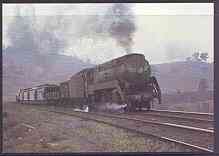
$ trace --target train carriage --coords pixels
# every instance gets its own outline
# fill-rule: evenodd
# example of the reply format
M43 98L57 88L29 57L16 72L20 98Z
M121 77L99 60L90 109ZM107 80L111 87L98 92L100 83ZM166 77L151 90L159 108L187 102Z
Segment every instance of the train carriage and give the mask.
M19 104L22 100L22 96L23 94L22 89L19 89L17 94L16 96L16 100Z
M54 84L46 84L38 86L36 88L37 93L36 98L37 96L37 101L39 101L41 103L51 104L55 104L59 102L60 97L60 93L59 86Z
M66 99L64 98L69 98L69 80L61 83L60 84L60 98Z
M47 99L44 99L44 89L46 88L42 87L38 86L40 87L36 87L35 91L36 89L36 100L39 101L43 101Z
M59 98L60 94L59 87L56 85L44 84L46 85L43 85L37 86L33 88L29 88L21 89L19 92L19 102L27 104L40 104L53 103L58 101L60 97Z
M28 100L29 96L28 95L28 89L29 88L23 90L23 101L24 103L28 103L29 98Z
M82 106L87 105L88 100L87 95L87 79L86 74L89 70L90 69L85 69L81 71L72 76L68 82L69 92L69 103L74 106L84 107Z
M36 100L34 96L35 90L33 89L35 88L29 90L29 100L31 101L35 101Z

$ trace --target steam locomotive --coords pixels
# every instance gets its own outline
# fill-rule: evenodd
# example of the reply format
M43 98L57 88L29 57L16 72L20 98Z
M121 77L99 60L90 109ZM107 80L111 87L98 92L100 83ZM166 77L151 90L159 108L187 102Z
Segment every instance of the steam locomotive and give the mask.
M46 84L38 86L32 88L20 89L16 97L17 101L21 103L38 104L47 104L66 105L70 105L74 107L81 107L88 106L90 110L94 109L94 110L105 103L116 103L119 105L126 105L125 110L130 111L140 110L144 108L150 109L154 99L157 99L160 104L161 102L161 91L157 81L155 77L151 75L151 68L148 62L143 54L129 54L96 66L92 68L87 68L73 75L68 81L62 82L58 85L52 84Z

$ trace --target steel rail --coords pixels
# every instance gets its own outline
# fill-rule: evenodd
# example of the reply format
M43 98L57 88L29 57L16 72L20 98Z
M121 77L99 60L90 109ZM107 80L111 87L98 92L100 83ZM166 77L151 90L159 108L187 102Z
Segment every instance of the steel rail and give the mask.
M180 116L171 115L161 114L157 114L152 112L144 113L139 112L137 113L127 113L121 114L119 115L125 116L136 117L134 118L143 119L152 120L154 121L159 120L165 122L176 124L182 125L195 127L199 128L208 129L213 129L214 125L214 121L212 120L208 120L197 118L184 117Z
M179 117L188 118L188 119L190 118L198 120L206 120L213 121L214 115L213 113L209 113L195 112L178 111L166 110L161 110L153 109L149 112L142 112L145 113L151 113L156 114L154 113L160 114L158 113L162 114L160 113L167 115L175 116Z
M155 121L150 121L134 118L121 116L108 114L100 113L89 112L89 114L98 115L102 115L100 116L115 118L124 119L136 121L144 123L150 123L158 125L171 126L171 127L182 128L191 130L196 131L200 131L208 133L212 133L215 131L211 130L205 129L193 127L180 125L168 123L159 122ZM85 112L81 112L79 113L83 113Z

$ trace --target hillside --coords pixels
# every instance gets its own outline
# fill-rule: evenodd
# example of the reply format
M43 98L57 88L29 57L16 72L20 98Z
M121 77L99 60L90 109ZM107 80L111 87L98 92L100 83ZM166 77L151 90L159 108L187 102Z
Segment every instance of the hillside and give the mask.
M3 52L3 100L14 100L17 91L20 88L28 87L45 83L58 83L66 80L75 73L79 71L84 68L92 66L91 64L84 62L79 59L75 57L71 57L63 55L55 54L45 54L23 53L9 52L11 51Z
M207 79L209 90L213 90L213 84L214 74L213 63L194 62L192 61L186 61L184 62L176 62L160 64L152 65L152 70L154 75L156 76L161 88L162 92L165 93L173 93L178 91L176 90L183 92L197 91L200 79L203 78Z

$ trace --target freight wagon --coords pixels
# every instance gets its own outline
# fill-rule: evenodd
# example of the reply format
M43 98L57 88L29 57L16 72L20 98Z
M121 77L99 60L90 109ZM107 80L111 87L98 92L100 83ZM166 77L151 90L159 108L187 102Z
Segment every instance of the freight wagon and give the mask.
M18 94L17 97L17 101L23 104L48 104L57 102L60 98L60 95L59 86L52 84L43 84L45 85L41 85L31 88L20 89Z

